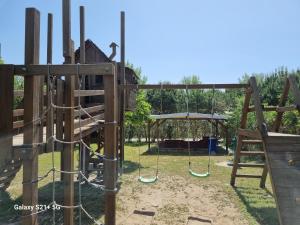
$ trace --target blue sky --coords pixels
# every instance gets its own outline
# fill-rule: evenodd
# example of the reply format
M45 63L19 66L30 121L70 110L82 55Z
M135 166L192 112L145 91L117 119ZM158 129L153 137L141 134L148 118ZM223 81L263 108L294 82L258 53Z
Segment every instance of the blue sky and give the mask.
M77 48L79 44L79 5L86 5L86 37L91 39L108 54L110 53L109 44L113 41L119 43L119 33L120 11L124 10L126 14L126 59L136 66L140 66L149 83L156 83L162 80L168 80L174 83L178 83L184 75L198 75L203 83L226 83L235 82L245 73L271 72L280 66L286 66L290 69L297 69L299 65L300 39L300 0L294 0L190 0L73 0L72 5L72 36ZM0 41L2 45L2 56L6 63L23 64L24 48L24 16L26 7L37 7L41 13L41 54L40 63L46 63L46 36L47 12L54 13L54 52L53 63L59 63L63 62L62 53L61 0L0 0Z

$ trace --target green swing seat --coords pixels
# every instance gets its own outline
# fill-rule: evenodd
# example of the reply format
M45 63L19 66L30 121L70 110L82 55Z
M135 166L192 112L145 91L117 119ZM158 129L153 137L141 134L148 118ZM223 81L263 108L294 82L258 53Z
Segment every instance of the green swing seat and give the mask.
M189 172L192 176L197 177L204 177L202 178L207 177L211 174L209 172L203 173L197 173L193 171L190 169L189 168Z
M158 179L158 177L157 176L148 178L140 176L139 176L138 180L143 183L155 183Z

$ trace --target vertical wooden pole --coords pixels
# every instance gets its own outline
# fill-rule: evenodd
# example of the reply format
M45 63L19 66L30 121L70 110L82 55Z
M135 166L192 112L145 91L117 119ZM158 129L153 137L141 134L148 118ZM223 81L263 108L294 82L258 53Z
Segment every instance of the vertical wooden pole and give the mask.
M85 60L85 10L84 6L80 6L80 62L81 64L85 64L86 63Z
M54 111L52 106L51 105L51 100L49 94L50 91L49 82L47 82L47 108L48 110L46 124L46 140L48 140L46 150L48 152L50 152L54 150L54 144L53 139L51 139L49 138L53 136L54 128L54 124L53 115ZM48 15L48 22L47 41L47 64L52 64L52 54L53 40L53 16L50 12ZM47 77L47 81L48 80L51 78ZM54 95L54 93L52 90L52 95Z
M55 135L58 140L63 140L64 122L64 120L63 109L57 109L59 108L55 109L56 113L56 123L55 121L56 130ZM64 81L60 79L57 79L56 82L56 105L61 106L63 106L64 102ZM61 152L60 156L61 160L60 159L61 165L61 170L64 170L63 161L63 151L64 145L60 143L56 142L55 145L55 149ZM64 173L61 173L61 180L62 182Z
M252 88L252 95L255 109L255 113L257 122L257 127L261 133L263 135L261 136L267 135L266 132L265 122L263 112L262 106L261 102L257 85L255 77L250 77L250 80L249 80L251 88Z
M5 166L5 162L12 159L13 155L12 156L13 133L13 102L14 98L13 94L14 86L14 65L6 65L4 66L0 66L0 105L6 107L2 107L0 115L0 168L4 168L2 167Z
M120 112L120 122L119 120L120 128L120 138L119 136L120 142L120 166L122 167L124 160L124 154L125 134L124 123L125 103L125 89L121 89L120 102L120 108L119 106ZM121 83L123 86L126 82L125 75L125 13L123 10L121 13L121 42L120 46L121 50L121 73L120 75Z
M105 225L116 225L116 194L113 190L115 189L116 185L116 170L117 168L115 159L117 155L117 132L116 121L118 117L116 108L117 100L117 84L114 73L114 76L104 76L105 104L105 134L104 151L105 155L108 160L104 161L105 170L104 175L104 184L107 190L105 193Z
M148 133L147 131L148 139L148 148L149 150L151 146L150 133L151 135L150 121L148 121L147 124L147 129Z
M37 122L33 123L31 121L38 119L40 115L41 85L41 77L33 76L26 76L24 79L24 123L28 124L24 130L24 144L39 143L40 131L42 128ZM39 11L33 8L27 8L26 11L25 38L25 65L34 64L39 64L40 33L40 15ZM23 204L27 206L35 206L38 204L38 183L29 183L38 178L38 153L39 149L37 147L33 147L32 151L33 153L31 157L23 160L23 181L26 183L23 183ZM36 212L35 207L34 207L33 211L28 210L24 210L22 222L23 225L29 225L38 224L37 215L29 215Z
M72 64L72 56L74 53L72 49L71 38L71 13L70 0L63 0L63 53L65 60L65 64ZM64 174L63 180L64 186L64 204L67 206L74 206L74 184L73 182L74 178L74 174ZM65 110L65 119L64 140L67 142L74 142L74 109ZM65 81L66 81L65 92L65 107L74 107L74 100L75 80L75 76L66 76ZM74 171L74 148L73 144L65 144L63 153L64 169L66 171ZM67 207L64 211L64 224L69 225L74 225L74 210L71 208L67 209Z
M80 64L84 64L86 63L85 46L85 10L84 6L80 6ZM85 89L85 75L83 75L82 78L82 89ZM84 96L81 100L82 103L84 103Z
M283 92L279 101L279 102L278 106L281 107L285 105L287 100L290 87L289 79L287 77L285 83L284 87ZM284 112L277 112L277 113L273 126L273 131L275 132L279 132L279 131L281 124Z

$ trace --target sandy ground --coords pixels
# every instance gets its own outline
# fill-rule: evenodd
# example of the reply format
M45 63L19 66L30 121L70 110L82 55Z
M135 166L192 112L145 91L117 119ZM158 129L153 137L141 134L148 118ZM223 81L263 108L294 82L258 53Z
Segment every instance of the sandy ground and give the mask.
M153 184L142 184L136 181L137 177L132 177L126 178L118 196L117 224L122 225L207 225L211 224L216 225L244 225L248 224L237 207L231 202L229 197L221 188L214 185L198 185L194 184L190 181L178 176L174 177L161 177L157 183Z

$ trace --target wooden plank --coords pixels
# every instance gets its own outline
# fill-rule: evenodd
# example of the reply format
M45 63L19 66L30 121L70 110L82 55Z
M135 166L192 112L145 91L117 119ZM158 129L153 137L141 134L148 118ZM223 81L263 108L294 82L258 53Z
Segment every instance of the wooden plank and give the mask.
M262 140L257 139L259 140L251 139L253 140L251 140L246 139L242 140L242 143L245 144L262 144L263 143Z
M84 108L84 109L87 113L92 114L98 112L100 112L104 110L104 105L96 105L98 106L87 107L89 108ZM85 112L82 112L82 110L75 110L75 117L79 116L81 113L81 115L85 115Z
M245 178L261 178L261 175L257 175L245 174L236 174L236 177Z
M189 85L181 84L143 84L139 85L131 84L127 84L126 86L122 86L121 84L121 87L129 89L140 89L138 90L145 89L162 89L160 88L167 89L187 89L185 88L192 89L214 89L212 88L219 89L240 89L247 88L250 86L247 84L187 84Z
M82 96L80 97L91 96L97 96L104 95L104 90L75 90L74 93L75 91L74 95L75 97Z
M96 119L97 120L103 120L104 118L104 113L99 115L93 116L93 118L89 118L81 120L80 122L77 120L76 119L74 125L75 129L80 127L81 126L85 126L89 124L90 123L94 123Z
M46 103L48 111L47 113L46 126L46 139L47 141L46 152L52 152L54 149L54 143L52 138L51 138L54 134L54 110L52 106L51 107L51 102L50 91L54 96L54 88L51 87L51 81L49 76L47 76L47 103ZM48 21L47 42L47 64L52 64L52 58L53 38L53 16L50 12L48 15Z
M238 129L238 135L251 138L257 139L261 138L259 131L255 130L243 129Z
M266 106L262 105L262 110L268 112L272 111L276 111L277 110L277 106ZM251 106L248 108L248 112L255 112L255 106Z
M241 151L240 154L242 156L264 156L265 155L264 151Z
M24 114L24 109L17 109L13 110L13 117L23 116Z
M32 123L32 121L38 118L40 114L40 91L41 79L38 77L25 77L24 82L24 122L29 125L24 130L24 144L39 143L39 134L41 127L36 123ZM34 64L39 64L39 53L40 31L40 15L39 11L33 8L27 8L26 11L25 40L25 65ZM29 183L38 178L38 148L34 146L31 159L23 159L23 165L26 170L23 170L23 204L27 206L35 206L38 204L38 183ZM32 210L23 210L22 225L29 225L38 224L37 214L36 216L36 207Z
M290 111L297 110L297 106L295 105L289 105L291 106L277 107L277 110L275 111L280 112L285 112Z
M65 60L65 64L69 64L74 63L74 47L71 43L71 9L70 0L63 0L63 52ZM69 206L74 206L74 174L64 174L63 178L64 194L64 205ZM74 102L75 78L74 74L77 74L77 69L70 76L65 76L65 106L70 107L74 107L75 103ZM74 109L69 109L64 112L65 119L64 140L67 142L74 142ZM64 170L72 172L74 169L74 151L73 144L65 144L64 147L63 156ZM69 225L74 225L74 208L67 208L63 210L63 223Z
M5 166L6 162L12 159L13 131L13 102L14 98L13 94L14 82L13 65L8 65L5 67L0 68L0 106L6 106L1 108L0 119L0 168L3 168Z
M24 122L22 119L21 121L17 121L13 122L13 129L15 129L22 128L24 126Z
M60 65L52 65L51 64L50 69L48 65L33 65L35 64L24 66L26 65L16 65L14 74L17 74L23 76L42 76L48 74L48 70L50 70L50 74L58 76L71 76L78 73L80 75L111 75L113 71L113 67L114 68L112 63L102 63L100 64L72 64L66 65L68 64ZM0 67L2 66L1 64Z
M263 168L265 164L255 163L238 163L238 166L241 167L248 167L259 168Z
M105 137L104 150L105 156L109 159L104 162L105 169L104 176L104 184L107 190L114 190L116 187L116 181L117 177L116 172L117 168L116 161L111 161L116 159L117 149L117 128L116 124L118 116L116 108L118 103L117 87L116 77L110 76L104 76L105 100L105 128ZM106 191L104 196L105 200L105 225L116 225L116 193L113 191Z

